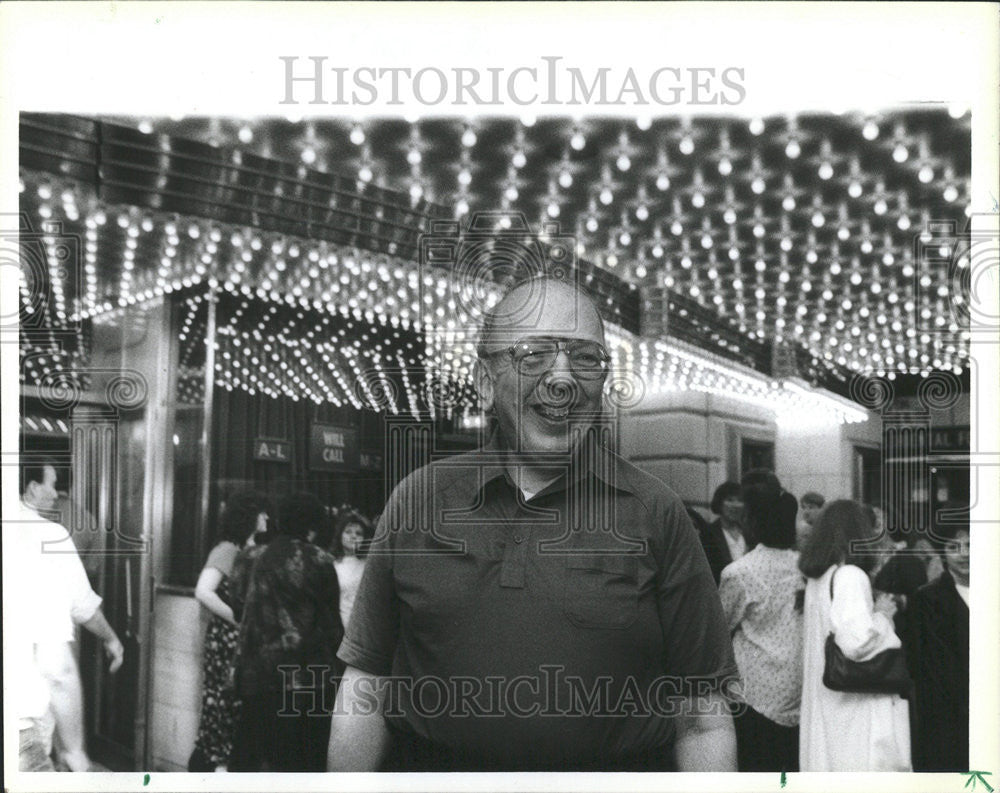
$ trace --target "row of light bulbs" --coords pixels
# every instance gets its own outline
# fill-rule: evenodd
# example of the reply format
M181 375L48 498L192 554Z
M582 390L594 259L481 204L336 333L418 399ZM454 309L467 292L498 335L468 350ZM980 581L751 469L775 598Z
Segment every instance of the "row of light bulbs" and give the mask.
M910 162L922 184L929 184L936 178L938 163L930 153L926 135L910 135L901 122L895 122L892 137L885 145L891 146L893 160L900 164ZM576 123L570 130L561 164L550 167L553 175L544 213L550 218L559 217L562 200L557 188L568 189L574 184L570 152L581 152L586 146L585 123ZM468 153L477 144L476 123L470 121L465 124L461 137L462 157L467 163L458 169L457 187L452 197L459 217L468 212L470 190L473 174ZM514 144L510 148L508 176L502 187L502 197L515 202L519 196L516 174L528 162L524 133L525 125L516 127ZM724 126L717 145L710 153L720 174L726 178L731 175L740 156L729 144L729 130ZM362 125L356 122L350 133L350 141L361 149L358 179L366 183L373 178L373 157ZM630 142L628 133L623 127L617 144L609 152L609 160L620 173L631 170L635 148ZM842 159L833 154L829 138L820 140L817 174L821 180L828 181L836 177L836 166ZM793 116L787 120L788 129L779 136L787 141L784 150L789 160L797 160L801 154L803 137ZM667 149L661 147L658 153L658 165L649 173L659 191L665 191L672 185ZM419 125L413 121L405 158L413 166L420 164L425 146L419 135ZM696 149L694 132L689 123L673 136L677 142L677 152L689 158ZM950 203L959 199L959 183L950 165L943 167L943 198ZM752 190L761 195L767 188L766 176L757 155L753 155L749 178ZM851 162L847 193L853 198L859 198L864 189L855 157ZM427 194L430 186L417 172L411 174L410 195L415 200ZM879 138L881 131L875 118L870 117L863 123L862 136L870 142ZM608 172L598 194L603 205L610 205L616 196ZM749 121L748 130L757 138L766 130L765 120L759 118ZM877 214L885 203L876 184L874 201ZM650 119L638 119L635 126L642 131L649 130L651 123ZM911 158L911 148L918 151L916 159ZM699 208L699 200L697 192L693 205ZM313 165L316 159L311 156L307 164Z
M481 307L470 301L469 287L455 295L449 279L418 272L412 263L300 240L284 240L239 229L227 231L197 221L156 219L133 210L105 210L93 202L79 201L72 190L62 190L63 209L73 206L79 219L81 202L87 204L85 223L87 244L85 254L86 289L76 317L94 316L115 307L134 304L184 287L207 284L239 289L241 294L316 310L343 311L383 327L418 328L427 332L428 347L424 354L461 380L470 374L468 351L456 356L455 336L466 326L475 324ZM121 230L125 245L117 302L97 299L97 229L111 222ZM901 350L898 343L883 352L874 351L872 358L889 369L908 371L915 366L940 368L968 354L959 345L945 345L942 352L939 338L935 357L914 355L914 347ZM155 271L135 267L135 253L146 234L160 240L161 259ZM831 333L827 358L867 365L861 346L848 339L846 348ZM900 319L871 314L876 323L868 333L884 336L887 322L898 332L903 327ZM827 338L822 330L801 324L791 330L796 337L808 334L813 342ZM227 237L231 256L220 273L219 260ZM55 195L51 185L39 186L39 197L43 202ZM64 301L58 302L61 322L68 319ZM851 359L841 353L855 347L859 358ZM935 323L942 323L944 313L934 315ZM837 319L838 331L844 331L843 319ZM764 322L759 309L758 323Z
M265 315L253 330L222 326L216 345L216 376L220 386L275 397L309 400L393 413L409 412L415 419L460 416L466 419L475 406L471 388L472 345L467 341L454 341L450 356L441 355L449 340L434 336L423 356L406 355L398 349L394 354L377 346L341 347L323 319L299 339L275 331ZM639 404L645 396L676 391L700 391L742 401L772 410L776 416L808 415L833 424L863 422L868 414L849 403L790 383L781 383L678 342L640 340L613 326L609 327L608 342L612 353L611 404L628 407ZM439 400L413 387L411 378L437 383L456 398ZM389 381L388 372L403 376L404 394L397 393L395 383ZM349 322L342 330L345 334L359 330ZM244 301L241 308L248 309L251 303ZM305 314L299 316L308 325Z

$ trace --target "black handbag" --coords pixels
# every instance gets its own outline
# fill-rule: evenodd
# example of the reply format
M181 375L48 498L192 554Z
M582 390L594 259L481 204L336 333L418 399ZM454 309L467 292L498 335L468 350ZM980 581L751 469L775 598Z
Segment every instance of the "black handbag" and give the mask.
M881 694L897 694L905 698L911 689L912 682L906 667L905 658L901 648L888 649L864 661L855 661L847 658L836 643L833 632L827 636L825 647L825 664L822 682L829 689L842 692ZM831 604L833 596L833 575L831 575L830 590Z

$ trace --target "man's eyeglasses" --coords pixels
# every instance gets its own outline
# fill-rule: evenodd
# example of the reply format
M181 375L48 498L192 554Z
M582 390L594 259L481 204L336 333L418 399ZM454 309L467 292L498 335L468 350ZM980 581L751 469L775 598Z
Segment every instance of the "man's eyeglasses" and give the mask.
M566 340L554 338L533 338L520 340L510 347L488 354L492 356L506 355L519 373L528 376L539 376L550 370L554 365L559 352L563 349L567 354L573 374L581 380L599 380L605 377L609 369L610 355L603 345L596 342L584 340Z

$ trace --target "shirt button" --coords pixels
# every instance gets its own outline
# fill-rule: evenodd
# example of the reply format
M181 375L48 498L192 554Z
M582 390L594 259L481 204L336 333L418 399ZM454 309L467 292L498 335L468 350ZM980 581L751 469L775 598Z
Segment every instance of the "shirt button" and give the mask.
M514 535L513 539L515 543L516 544L520 544L522 543L524 538L519 534L515 535Z

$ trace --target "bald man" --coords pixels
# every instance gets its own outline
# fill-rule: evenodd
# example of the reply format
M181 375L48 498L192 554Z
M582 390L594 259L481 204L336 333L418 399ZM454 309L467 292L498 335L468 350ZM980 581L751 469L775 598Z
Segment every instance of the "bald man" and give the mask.
M482 449L423 467L402 481L391 496L379 525L339 657L347 665L334 712L328 758L329 770L584 771L735 770L735 740L723 692L736 673L730 641L711 572L681 500L660 481L639 471L603 445L609 429L601 409L610 362L602 319L590 298L571 283L538 277L511 289L486 317L477 350L476 384L496 429Z

